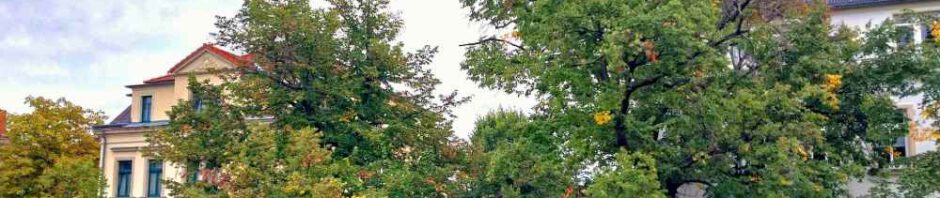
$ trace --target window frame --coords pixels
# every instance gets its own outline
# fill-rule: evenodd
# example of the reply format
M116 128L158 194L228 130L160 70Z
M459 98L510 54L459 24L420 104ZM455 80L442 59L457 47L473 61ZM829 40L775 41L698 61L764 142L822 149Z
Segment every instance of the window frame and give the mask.
M148 164L147 169L147 183L146 192L148 197L161 197L163 192L163 188L162 181L164 174L164 164L162 160L150 159L147 164ZM156 188L153 188L154 184L151 182L156 182ZM156 173L156 180L153 179L155 171ZM159 165L154 166L156 162Z
M895 38L895 43L896 47L903 47L908 45L912 45L915 46L919 44L920 44L922 39L919 38L920 34L920 30L919 26L915 23L903 22L905 23L898 23L893 26L896 28L905 28L910 29L908 41L902 43L902 39L900 38Z
M189 165L185 167L186 175L185 181L188 183L193 183L198 182L200 181L199 174L200 170L200 166L197 162L197 164L189 164Z
M114 193L115 197L130 197L133 190L133 174L134 164L132 159L117 159L115 165L115 189ZM123 180L122 175L123 173L122 169L122 165L125 161L128 164L129 168L126 174L126 180ZM125 184L124 192L121 191L122 184Z
M141 104L140 122L143 123L148 123L152 121L152 120L153 99L152 95L144 95L146 96L141 96Z
M200 96L193 92L192 91L190 99L191 101L191 105L194 111L197 112L201 111L204 107L204 102Z

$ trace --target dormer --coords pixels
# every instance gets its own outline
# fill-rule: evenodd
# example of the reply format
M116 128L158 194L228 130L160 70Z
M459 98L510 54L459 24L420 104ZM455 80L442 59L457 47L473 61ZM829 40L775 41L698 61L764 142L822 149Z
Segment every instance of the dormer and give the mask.
M238 56L230 52L221 49L211 44L204 44L176 64L164 75L146 80L141 84L130 85L126 86L132 90L130 95L132 102L129 108L129 122L134 123L145 123L159 121L165 121L169 119L167 113L178 100L185 100L190 98L191 94L188 88L188 78L190 74L195 75L196 79L202 81L207 80L213 83L218 83L222 81L217 75L208 71L223 71L234 68L237 65L249 59L248 56Z

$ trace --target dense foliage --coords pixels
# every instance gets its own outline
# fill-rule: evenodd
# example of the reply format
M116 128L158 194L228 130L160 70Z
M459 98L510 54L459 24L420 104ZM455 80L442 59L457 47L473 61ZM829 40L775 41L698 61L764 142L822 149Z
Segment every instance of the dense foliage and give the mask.
M98 142L90 132L91 126L101 124L104 118L103 113L89 110L62 99L52 100L40 97L30 97L25 100L34 110L29 113L11 115L8 119L8 130L5 135L10 142L0 144L0 197L98 197L99 189L104 185L97 165L99 156Z
M331 1L322 8L311 8L309 1L275 1L247 0L237 15L218 19L218 44L252 55L251 61L238 64L234 70L218 72L225 81L217 86L191 78L192 100L182 101L170 111L170 127L150 135L152 155L186 168L186 181L169 181L174 194L189 197L337 197L341 196L390 197L666 197L703 190L712 197L835 197L845 195L845 182L885 169L893 152L889 147L908 131L908 121L892 101L892 97L923 95L926 118L934 118L940 93L940 66L938 42L898 43L896 38L905 34L889 21L863 30L831 26L824 3L802 1L738 0L710 1L690 0L460 1L470 12L470 18L506 32L469 43L463 68L481 86L537 98L540 102L529 116L514 112L495 112L479 120L469 144L453 141L449 118L450 108L465 101L454 94L433 95L437 81L426 68L437 49L429 47L407 54L395 40L402 23L383 0ZM917 196L934 192L936 168L924 165L937 161L933 154L909 160L898 182L900 191L884 190L883 194ZM933 21L927 17L905 17L916 22Z
M646 194L633 193L641 198L655 194L677 195L682 186L699 185L712 197L834 197L844 195L847 180L884 168L894 139L907 134L907 120L890 98L922 94L927 105L940 97L940 66L937 42L919 44L895 42L903 33L890 22L868 27L866 31L831 25L823 2L752 0L653 0L507 1L461 0L472 20L483 22L506 33L482 38L479 42L469 43L463 68L481 86L534 97L541 101L530 118L499 116L484 119L474 138L474 154L491 161L480 174L488 178L497 174L488 173L498 169L502 182L481 182L476 187L489 197L521 192L534 192L543 197L569 196L572 186L588 196L608 196L612 187L646 190ZM511 131L527 131L493 143L490 136ZM623 178L621 170L638 172ZM485 148L490 144L517 146ZM540 180L556 180L558 184L545 183ZM511 155L523 158L501 159Z
M453 143L449 117L451 107L466 101L455 94L434 95L435 87L439 82L426 67L437 50L431 46L406 54L401 43L393 42L403 24L397 16L388 12L386 0L369 0L355 1L333 0L323 8L310 8L310 2L303 0L274 1L248 0L238 14L231 18L223 17L217 22L219 44L252 55L252 61L238 66L235 72L222 72L226 82L219 85L209 85L205 82L192 82L190 88L202 105L196 109L191 101L181 101L170 113L169 129L150 135L154 156L181 164L192 174L198 171L190 182L171 182L170 187L176 194L191 197L217 196L230 197L333 197L339 196L448 197L462 190L458 184L464 145Z

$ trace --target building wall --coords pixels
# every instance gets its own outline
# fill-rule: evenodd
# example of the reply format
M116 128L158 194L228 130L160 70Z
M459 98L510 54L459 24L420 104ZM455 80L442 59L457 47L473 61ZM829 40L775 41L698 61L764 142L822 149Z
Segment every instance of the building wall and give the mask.
M153 96L151 115L151 121L169 120L168 113L181 100L188 100L192 95L188 89L188 79L190 74L195 75L196 79L200 81L208 80L210 83L217 84L223 81L217 74L206 72L212 69L224 69L234 66L214 53L202 53L173 75L175 80L166 84L132 86L131 101L131 123L137 123L141 122L141 96ZM149 146L144 135L160 128L117 128L115 129L106 129L101 133L102 151L101 169L107 184L105 195L112 197L116 196L116 182L118 161L132 160L132 167L130 197L146 197L149 157L145 156L143 152ZM168 180L181 181L185 178L184 170L181 166L164 161L163 172L163 178ZM169 193L165 186L161 192L166 197Z
M940 1L921 1L921 2L876 6L848 9L835 9L830 13L832 25L844 25L857 28L864 30L867 24L876 24L881 23L897 14L901 14L906 9L916 12L921 12L940 11ZM922 141L908 137L908 152L905 154L909 156L931 151L935 151L937 148L936 142L930 140ZM930 121L922 119L919 115L922 110L919 108L914 108L912 112L905 112L913 121L911 130L912 134L920 132L929 126ZM900 98L893 98L899 107L908 107L906 106L918 107L923 98L921 95ZM914 42L922 42L922 36L921 26L917 25L913 25L914 31Z
M117 186L115 182L118 173L116 168L119 160L132 160L131 186L130 193L130 197L146 197L147 193L148 169L148 162L151 158L144 156L142 152L148 145L142 132L133 132L131 133L111 134L106 137L107 144L101 144L104 147L103 156L102 172L107 181L107 185L105 194L109 197L115 197L117 190ZM177 181L181 181L183 169L175 165L164 161L162 179ZM161 191L164 197L168 195L168 192L165 187ZM130 148L136 148L139 150L126 150Z
M207 53L202 55L198 58L191 62L189 66L183 68L175 75L174 88L175 99L180 100L185 100L190 98L191 93L188 89L189 78L190 74L195 75L196 79L201 82L208 80L211 84L217 84L222 83L222 79L218 77L218 75L206 72L213 70L220 70L233 67L233 66L216 55L209 53Z
M173 105L177 104L176 96L174 94L174 84L166 84L164 85L156 85L133 88L131 96L132 100L131 121L136 123L141 121L141 108L142 96L152 96L151 121L168 120L167 112L170 111Z
M864 30L867 24L876 24L881 23L897 14L903 13L905 9L909 9L915 12L921 12L936 11L940 10L940 1L925 1L927 2L908 3L880 6L876 6L838 10L832 10L830 14L832 25L844 25ZM912 96L914 97L894 98L897 105L905 110L904 114L913 120L911 124L911 132L916 132L926 125L927 121L920 118L920 111L917 107L920 102L923 98L920 96ZM870 178L864 178L860 179L853 179L846 187L851 197L862 197L868 195L868 190L872 188L875 184ZM934 141L916 141L910 136L905 138L907 141L906 155L910 156L937 149ZM914 34L915 42L921 42L922 35L920 29L922 27L913 26L915 29Z
M923 1L925 2L906 3L882 6L876 6L848 9L833 9L831 13L832 24L843 24L863 28L866 24L870 22L874 24L880 23L891 17L895 14L903 13L903 9L909 9L916 12L940 10L940 2L934 1Z
M195 74L197 80L201 81L208 80L212 83L221 83L222 81L216 74L205 73L210 68L218 69L231 68L231 64L224 61L216 55L209 53L204 53L192 61L174 76L174 82L168 84L144 86L132 88L131 98L132 98L131 122L141 122L141 96L153 96L153 101L151 113L151 121L168 120L168 112L181 100L187 100L191 97L188 88L188 80L189 74Z

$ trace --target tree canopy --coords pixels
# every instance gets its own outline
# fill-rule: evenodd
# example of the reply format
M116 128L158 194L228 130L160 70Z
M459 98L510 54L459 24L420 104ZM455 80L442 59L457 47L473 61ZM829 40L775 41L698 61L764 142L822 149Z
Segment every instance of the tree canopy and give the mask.
M505 131L525 130L532 134L506 139L508 145L519 145L509 150L484 149L482 155L495 157L546 146L560 152L549 160L535 160L557 167L555 174L504 175L508 181L565 178L557 181L585 189L588 196L606 196L609 188L629 184L662 189L647 193L675 196L684 184L701 184L710 197L834 197L846 194L844 186L848 180L885 167L888 161L884 150L908 132L908 121L892 101L892 97L923 95L926 106L937 101L940 70L937 42L898 43L896 38L905 33L889 21L861 29L830 25L827 5L820 1L797 1L729 0L722 1L672 0L498 1L461 0L472 20L485 23L505 34L488 36L468 45L463 68L480 86L537 98L540 102L530 118L494 117L483 120L477 132L487 136L494 133L485 131L503 126ZM519 163L489 163L488 170L523 171L542 165ZM487 188L495 195L516 192L517 182L504 182ZM570 190L557 185L531 192L551 192L547 196L567 196ZM538 122L538 127L508 128L505 123L521 123ZM631 168L639 169L629 179L622 175Z
M752 0L658 0L508 1L460 0L472 19L502 31L469 44L462 67L479 86L537 98L540 102L531 114L495 111L479 120L469 143L454 139L450 125L450 109L466 100L455 93L434 95L438 81L428 68L437 48L429 47L408 53L395 40L403 23L387 9L387 0L329 0L327 6L312 8L306 0L269 1L247 0L236 16L218 18L218 44L249 54L253 58L232 70L216 71L225 81L217 86L190 78L191 100L183 100L171 110L169 128L149 135L153 156L186 166L188 181L168 183L176 195L234 197L667 197L698 189L713 197L836 197L846 195L846 182L886 168L894 139L908 133L908 120L893 102L892 97L923 95L927 118L934 118L940 93L940 65L938 41L919 43L896 42L904 32L888 22L859 29L830 25L827 6L823 2ZM932 154L912 161L906 178L932 178L937 169L921 166L936 159ZM920 179L901 179L902 191L912 196L930 194L934 183ZM911 17L907 20L935 21L927 17Z
M104 184L98 168L99 150L97 139L90 133L91 126L102 124L104 118L103 113L89 110L63 99L53 100L41 97L28 97L26 102L34 111L23 114L13 114L8 117L8 130L5 135L10 141L0 145L0 197L97 197L100 189Z
M402 44L394 41L402 26L401 19L388 11L386 0L343 1L331 0L322 8L312 8L307 0L271 1L247 0L235 17L220 17L216 25L220 30L216 35L219 44L252 55L252 61L231 71L219 71L226 81L219 86L193 80L189 87L202 105L195 109L191 101L180 101L169 114L171 119L169 128L150 135L154 156L183 164L192 174L198 170L196 178L188 182L170 182L174 193L186 196L273 197L308 197L331 196L448 197L459 191L455 178L460 176L458 169L462 162L462 146L452 141L450 113L452 107L466 100L455 93L435 95L435 86L440 83L427 68L437 49L429 46L413 52L405 52Z

